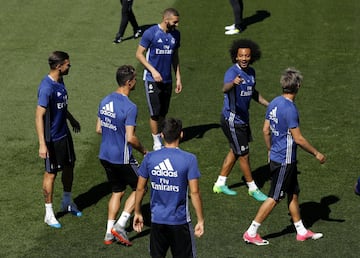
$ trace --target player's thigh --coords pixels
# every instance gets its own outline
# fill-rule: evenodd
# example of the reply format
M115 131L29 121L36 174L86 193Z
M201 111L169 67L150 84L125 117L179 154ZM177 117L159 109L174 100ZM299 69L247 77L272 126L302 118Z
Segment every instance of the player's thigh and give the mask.
M137 175L134 171L131 165L127 164L113 164L109 162L104 160L100 160L100 161L104 168L107 176L108 182L110 183L112 190L112 192L121 192L125 191L127 185L131 185L130 186L134 191L134 186L137 181Z
M182 225L171 226L172 228L172 233L171 242L170 246L171 246L172 257L176 258L185 257L195 257L196 255L196 251L194 237L194 233L192 229L191 223L187 223Z
M155 258L159 257L160 258L165 257L168 250L170 246L170 234L168 229L168 225L153 223L151 224L150 241L150 253L151 257Z
M250 130L248 126L246 125L236 125L229 123L222 115L221 120L221 127L223 131L224 134L228 140L230 147L233 151L235 155L241 156L245 155L249 153L249 139L251 138L250 133L251 135Z

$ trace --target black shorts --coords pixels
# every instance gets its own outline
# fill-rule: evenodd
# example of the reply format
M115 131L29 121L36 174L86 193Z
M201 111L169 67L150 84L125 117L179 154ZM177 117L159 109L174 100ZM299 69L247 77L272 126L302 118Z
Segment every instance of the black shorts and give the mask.
M271 185L271 187L268 196L272 198L277 201L278 201L284 198L286 194L291 195L295 194L299 194L300 190L297 177L298 173L297 166L296 162L289 164L283 164L272 161L270 161Z
M167 115L169 108L171 95L172 93L172 83L168 83L154 82L145 81L145 91L149 110L151 118L152 117L164 117Z
M70 133L69 135L57 141L51 142L46 143L48 150L48 156L45 160L45 170L49 173L55 173L61 170L65 167L74 167L75 161L76 160L73 142L72 138Z
M107 178L110 184L111 184L112 192L116 193L125 191L127 185L129 185L134 192L136 189L138 178L137 169L138 171L138 166L135 164L113 164L109 162L104 160L100 160L100 161L104 168L106 172Z
M239 156L243 156L249 153L249 142L253 141L252 140L252 137L250 127L248 124L235 124L228 121L222 114L220 120L220 121L222 129L225 135L229 142L230 146L234 153L234 154Z
M171 251L171 257L176 258L190 258L196 257L196 251L194 237L194 233L190 222L182 225L170 225L151 223L150 244L150 253L151 257L155 258L159 257L165 257L169 247Z

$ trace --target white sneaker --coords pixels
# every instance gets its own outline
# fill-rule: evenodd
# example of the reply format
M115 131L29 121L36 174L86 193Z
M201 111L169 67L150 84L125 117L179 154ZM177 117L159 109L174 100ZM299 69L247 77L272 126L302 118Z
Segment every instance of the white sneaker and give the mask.
M233 25L225 26L225 30L234 30L235 28L235 24L231 24Z
M56 228L61 228L61 225L55 217L56 216L53 215L49 216L45 216L44 221L47 224L51 227Z
M236 29L226 31L225 34L226 35L233 35L241 33L240 32L240 30L235 28Z

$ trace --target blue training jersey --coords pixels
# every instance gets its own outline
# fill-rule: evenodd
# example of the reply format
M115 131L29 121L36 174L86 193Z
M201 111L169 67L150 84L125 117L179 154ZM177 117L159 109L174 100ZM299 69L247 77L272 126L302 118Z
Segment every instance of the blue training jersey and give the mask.
M283 164L290 164L296 161L296 155L297 145L294 140L290 132L290 129L297 128L299 125L299 118L298 111L293 101L290 100L282 96L279 96L272 100L267 108L265 119L269 120L270 124L271 134L271 139L270 160Z
M188 207L188 180L197 179L200 177L200 173L195 155L177 148L165 148L148 153L144 158L138 171L139 175L150 180L151 195L151 199L150 203L151 207L151 214L152 222L160 224L173 225L181 225L190 222L190 215Z
M100 103L98 111L98 116L100 120L102 132L102 138L100 147L99 158L114 164L131 164L134 160L132 153L132 148L130 144L128 144L125 126L136 126L137 112L137 106L125 95L114 92L104 98Z
M45 139L47 142L56 141L61 139L67 136L68 130L66 121L67 115L68 95L63 81L58 82L54 81L47 75L43 79L40 84L38 90L38 105L47 109L44 118Z
M235 86L229 91L224 94L224 99L222 113L226 119L230 119L234 121L235 124L249 124L249 111L250 103L255 87L256 83L255 78L255 70L249 66L247 72L243 71L238 64L235 64L226 71L224 78L224 84L231 82L239 75L243 80L240 84Z
M161 75L164 83L172 83L172 76L171 72L172 68L172 60L174 52L180 47L180 32L177 30L171 31L167 33L162 30L158 24L151 27L144 32L141 39L140 44L143 47L147 49L146 55L146 59ZM155 81L150 72L145 68L143 78L144 80L153 82Z

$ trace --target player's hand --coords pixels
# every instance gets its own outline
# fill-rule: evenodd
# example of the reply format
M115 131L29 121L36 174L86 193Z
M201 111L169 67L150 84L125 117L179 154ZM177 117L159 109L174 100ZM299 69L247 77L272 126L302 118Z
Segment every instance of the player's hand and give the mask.
M48 150L45 144L41 145L39 147L39 157L43 159L46 159L48 156Z
M243 80L244 79L239 76L238 76L233 80L233 84L236 85L238 85L242 83Z
M140 233L141 232L144 225L143 218L144 217L140 214L136 214L134 215L133 224L133 228L136 232Z
M322 164L325 163L326 159L326 158L322 153L318 152L317 152L315 156L317 160L320 160L318 161Z
M81 131L81 127L79 122L77 120L73 119L69 120L74 132L77 133L79 133Z
M181 92L182 90L182 84L180 80L177 80L176 83L175 93L177 93L177 94Z
M162 82L163 79L162 78L161 74L157 71L156 70L152 72L152 76L156 82Z
M194 230L194 235L197 237L201 237L204 233L204 223L200 223L198 222L195 227Z

